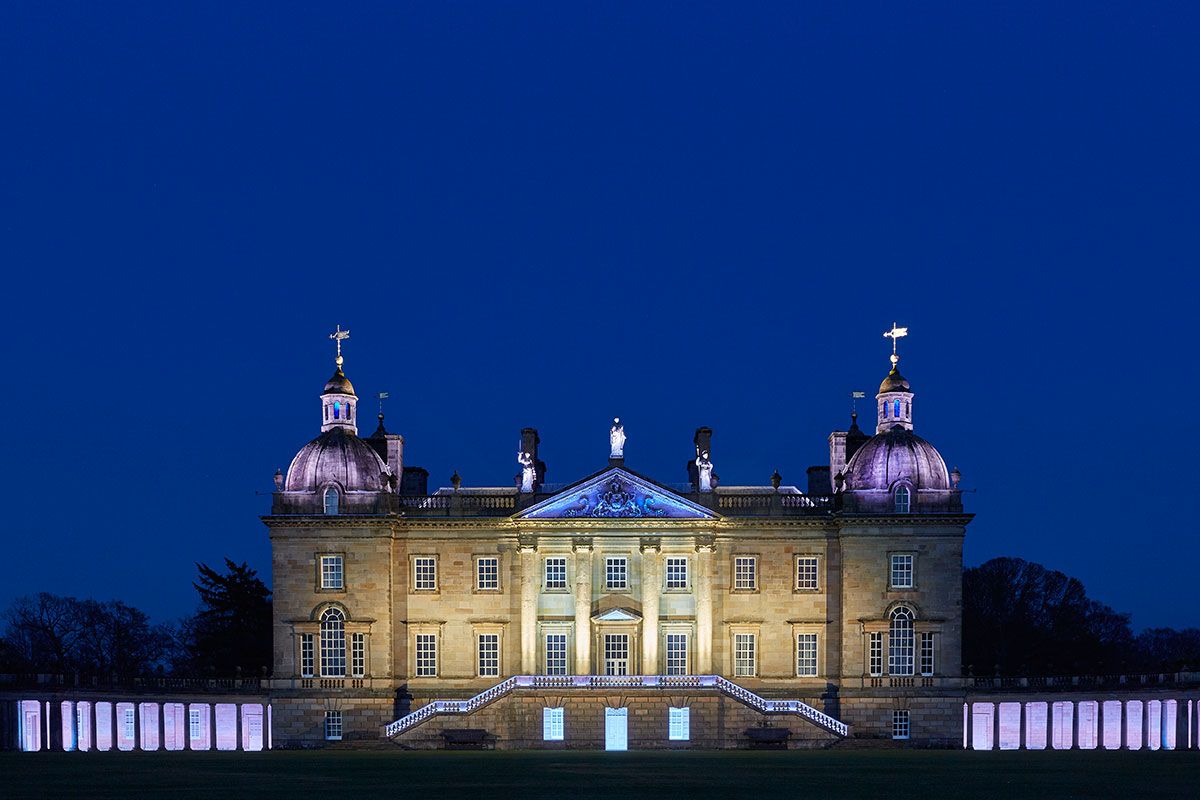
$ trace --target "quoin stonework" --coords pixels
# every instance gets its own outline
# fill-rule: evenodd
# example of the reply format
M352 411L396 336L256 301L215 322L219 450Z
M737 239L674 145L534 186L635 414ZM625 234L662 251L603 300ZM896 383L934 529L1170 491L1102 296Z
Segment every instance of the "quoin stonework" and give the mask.
M687 451L687 484L663 483L627 464L625 424L614 419L595 472L566 485L548 485L536 429L521 430L512 485L470 488L455 475L450 486L429 490L426 470L404 462L404 438L367 416L375 431L360 437L359 398L344 369L339 328L337 366L320 395L320 432L277 477L271 513L263 518L272 539L274 598L273 736L276 746L311 745L338 739L387 739L411 747L463 746L629 748L822 746L847 736L961 747L964 693L960 672L962 543L971 516L963 511L958 481L936 449L914 432L914 391L900 372L893 342L907 331L893 326L892 364L877 392L874 435L861 431L856 419L828 435L829 463L809 468L805 487L784 484L776 473L768 485L727 485L719 479L713 430L700 427Z

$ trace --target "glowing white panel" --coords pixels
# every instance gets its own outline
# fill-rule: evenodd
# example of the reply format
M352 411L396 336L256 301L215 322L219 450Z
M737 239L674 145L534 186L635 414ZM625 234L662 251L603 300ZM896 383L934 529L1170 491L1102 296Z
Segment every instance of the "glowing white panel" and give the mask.
M160 746L158 730L159 716L159 707L157 703L140 703L138 709L140 717L140 749L144 751L153 751L158 750Z
M237 749L237 730L236 704L220 703L215 705L216 721L216 750L231 751Z
M1096 749L1098 740L1098 727L1099 705L1096 701L1085 701L1077 703L1079 716L1079 749Z
M176 751L185 749L186 745L186 731L187 733L185 706L181 703L165 703L162 709L164 717L164 741L166 750Z
M1148 733L1148 745L1151 750L1157 750L1161 748L1161 705L1160 701L1154 700L1146 703L1149 720Z
M1122 703L1118 700L1103 701L1103 729L1101 737L1102 747L1106 749L1120 749L1121 725L1119 721Z
M260 751L264 749L263 723L263 706L259 704L243 704L241 708L242 718L242 749L248 751Z
M1025 748L1033 750L1043 750L1047 748L1047 724L1048 704L1044 702L1026 703L1026 737Z
M75 703L75 726L76 749L80 751L89 751L94 749L91 732L91 726L93 710L93 704L89 701L80 701Z
M210 705L206 703L193 703L188 706L188 738L191 750L204 751L212 749L212 742L210 741L211 717L212 710Z
M1131 700L1126 703L1126 723L1127 747L1132 750L1141 749L1144 745L1141 734L1142 728L1142 716L1145 710L1143 702L1139 700Z
M1021 710L1020 703L1015 702L999 703L1000 723L1000 734L999 749L1006 750L1020 749L1020 716Z
M96 726L96 749L100 751L109 751L113 749L113 734L112 725L113 703L106 701L95 702Z
M135 718L135 708L133 703L117 703L117 713L116 727L117 737L117 748L122 751L132 751L136 743Z
M1162 708L1162 727L1163 749L1173 749L1178 748L1178 743L1176 739L1179 705L1175 700L1163 701Z
M972 703L973 750L991 750L994 746L992 741L993 735L993 715L996 706L992 703Z
M42 705L40 701L34 700L19 701L18 708L19 717L18 721L21 750L27 752L36 752L42 748Z
M1073 704L1069 702L1055 702L1053 706L1053 722L1052 741L1053 749L1070 749L1072 745L1072 735L1074 712Z

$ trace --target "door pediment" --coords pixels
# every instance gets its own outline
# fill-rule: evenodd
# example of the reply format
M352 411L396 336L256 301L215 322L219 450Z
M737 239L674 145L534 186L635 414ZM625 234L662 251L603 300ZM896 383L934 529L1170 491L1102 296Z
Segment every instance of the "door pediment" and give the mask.
M516 515L514 519L523 520L601 518L626 519L648 518L714 520L719 517L710 510L652 482L618 467L613 467L563 490Z

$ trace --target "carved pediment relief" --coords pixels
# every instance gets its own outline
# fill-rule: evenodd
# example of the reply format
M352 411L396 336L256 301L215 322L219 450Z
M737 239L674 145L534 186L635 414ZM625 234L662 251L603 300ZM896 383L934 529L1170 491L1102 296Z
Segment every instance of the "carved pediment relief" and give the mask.
M566 489L518 514L517 519L537 520L542 519L601 518L626 519L654 518L712 520L718 517L712 511L620 468L611 468L581 483Z

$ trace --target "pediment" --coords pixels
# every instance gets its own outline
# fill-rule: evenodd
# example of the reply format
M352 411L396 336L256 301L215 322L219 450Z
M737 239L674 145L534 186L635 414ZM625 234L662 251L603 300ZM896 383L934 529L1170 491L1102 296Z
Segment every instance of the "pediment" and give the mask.
M710 510L620 467L613 467L565 489L518 514L515 518L528 520L597 518L628 519L648 518L714 520L718 517Z
M642 616L632 609L617 607L592 617L593 621L598 622L633 622L640 621Z

